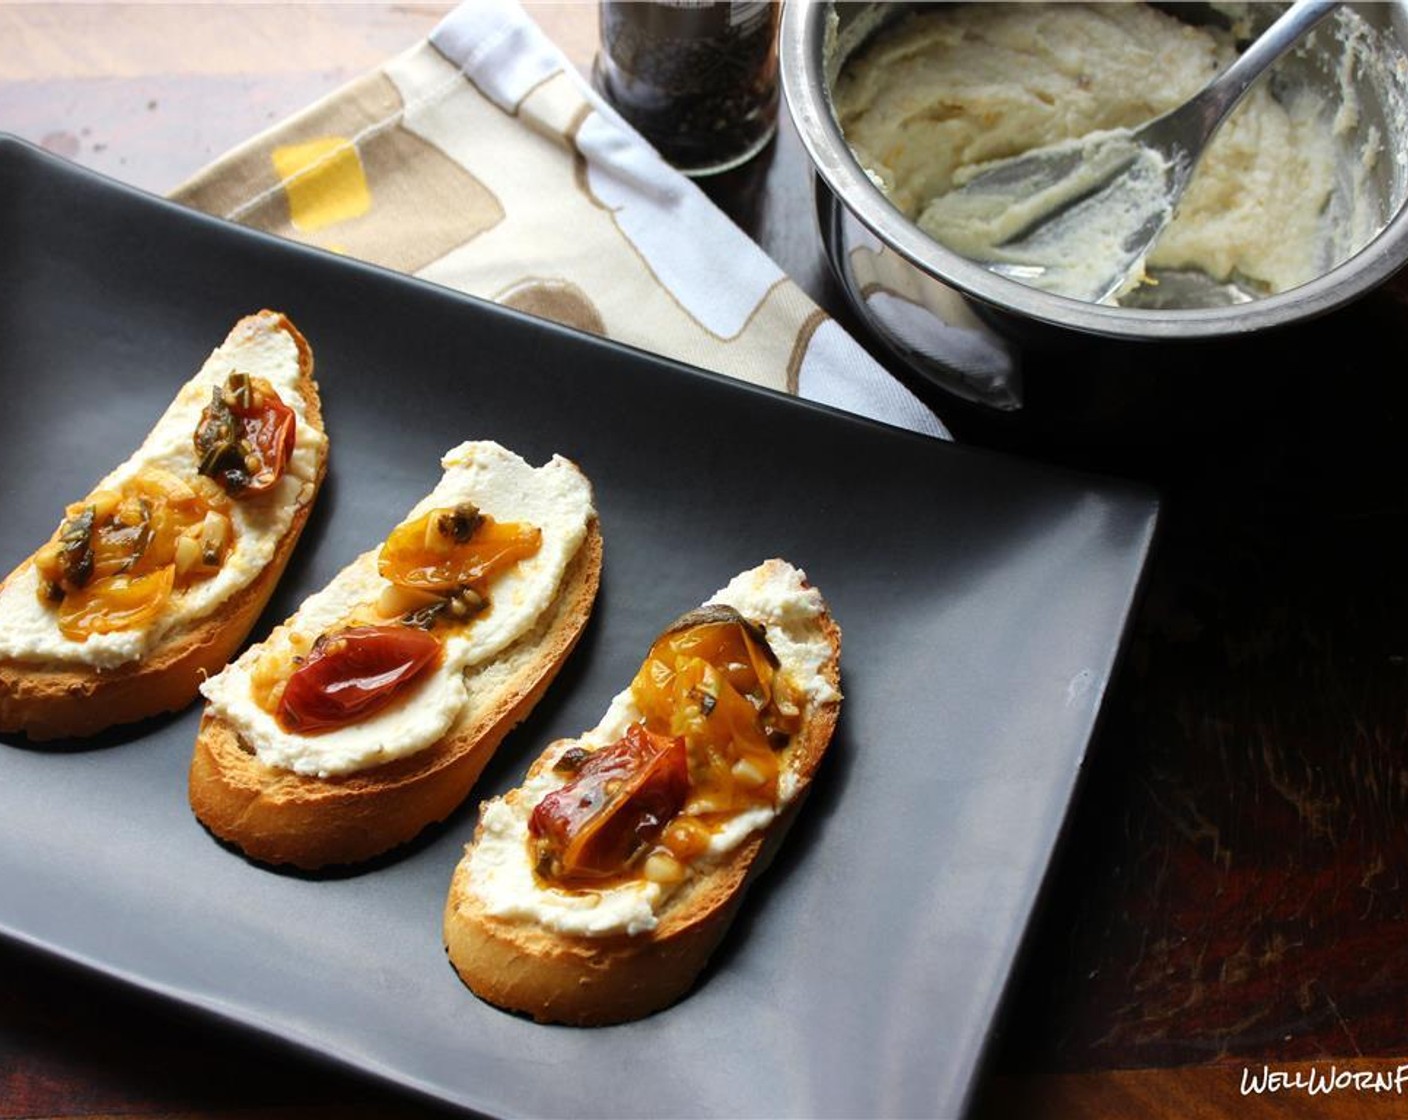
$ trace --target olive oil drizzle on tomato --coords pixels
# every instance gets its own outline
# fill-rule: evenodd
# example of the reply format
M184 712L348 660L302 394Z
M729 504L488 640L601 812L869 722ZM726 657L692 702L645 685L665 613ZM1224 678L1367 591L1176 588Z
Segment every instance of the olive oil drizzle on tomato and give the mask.
M379 553L376 567L388 586L377 603L360 605L345 620L310 643L289 632L253 668L254 699L288 732L314 734L358 723L390 705L443 661L443 641L491 610L490 587L498 578L541 548L542 530L522 523L501 523L466 502L452 508L438 508L394 528Z
M714 835L742 812L777 806L783 750L800 723L800 710L762 630L728 607L709 607L685 616L657 639L630 687L641 717L618 742L593 752L574 747L562 754L554 768L570 779L539 802L529 819L530 860L540 884L571 890L595 890L643 878L667 884L683 880L689 866L707 851Z

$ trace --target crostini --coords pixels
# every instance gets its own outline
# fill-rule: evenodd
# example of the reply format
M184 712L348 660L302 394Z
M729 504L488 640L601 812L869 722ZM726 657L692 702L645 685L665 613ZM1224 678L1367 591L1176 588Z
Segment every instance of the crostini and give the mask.
M138 450L66 511L53 536L0 584L0 731L25 733L33 740L83 736L190 704L202 679L225 664L246 637L285 568L325 475L328 449L311 348L283 314L266 310L241 319L177 396Z
M458 807L505 735L531 711L581 636L599 585L603 549L590 483L576 465L559 455L537 468L494 442L469 442L445 454L441 481L378 546L357 558L270 635L201 687L207 702L188 775L191 807L209 831L260 863L313 869L364 862L405 843Z
M521 786L483 804L474 837L454 872L444 912L444 939L450 961L470 990L491 1004L543 1021L590 1027L632 1020L666 1007L689 990L728 927L748 885L768 860L807 791L838 719L840 632L819 591L794 567L776 558L737 576L702 608L682 617L659 636L630 686L615 698L599 725L578 739L555 742L535 761Z

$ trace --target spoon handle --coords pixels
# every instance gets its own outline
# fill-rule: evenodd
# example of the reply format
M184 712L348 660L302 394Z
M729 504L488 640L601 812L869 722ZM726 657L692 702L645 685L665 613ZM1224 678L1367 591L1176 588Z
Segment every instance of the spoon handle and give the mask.
M1201 121L1206 135L1210 135L1239 102L1264 71L1313 27L1341 6L1340 0L1297 0L1189 104L1190 113Z

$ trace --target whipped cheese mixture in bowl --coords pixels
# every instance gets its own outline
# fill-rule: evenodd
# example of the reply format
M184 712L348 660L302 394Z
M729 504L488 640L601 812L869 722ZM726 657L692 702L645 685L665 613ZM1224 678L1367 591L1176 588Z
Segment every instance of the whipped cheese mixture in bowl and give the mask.
M1068 298L996 274L960 252L964 232L945 225L941 198L985 163L1108 130L1130 129L1178 106L1231 61L1285 6L1277 4L1188 5L1041 3L887 4L795 0L785 9L780 50L787 102L816 171L818 217L828 256L853 304L876 333L912 367L960 397L1002 409L1021 408L1023 360L1033 348L1098 344L1098 339L1180 341L1239 337L1317 316L1352 300L1392 274L1408 256L1408 162L1403 151L1408 131L1408 15L1402 2L1345 5L1256 87L1216 137L1172 223L1146 262L1148 280L1107 306Z

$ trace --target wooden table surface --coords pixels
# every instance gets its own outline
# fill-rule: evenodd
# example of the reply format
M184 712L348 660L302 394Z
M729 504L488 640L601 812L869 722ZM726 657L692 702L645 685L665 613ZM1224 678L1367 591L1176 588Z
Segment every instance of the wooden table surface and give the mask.
M992 1044L989 1069L972 1112L983 1120L1095 1117L1383 1117L1408 1115L1408 1029L1403 1000L1408 963L1408 703L1408 471L1408 392L1401 376L1408 298L1393 284L1347 311L1263 346L1223 348L1214 355L1139 351L1087 362L1056 354L1018 419L977 414L918 384L959 436L1046 460L1149 480L1165 493L1164 535L1072 817ZM0 128L132 184L164 193L231 146L415 43L450 9L448 4L0 4ZM443 1113L355 1077L195 1021L185 1012L7 945L0 948L0 1117L432 1117ZM758 163L705 186L813 297L870 344L826 270L812 221L808 165L787 122ZM535 18L579 66L588 66L597 40L592 3L530 3ZM1314 1072L1341 1080L1320 1094L1283 1080Z

